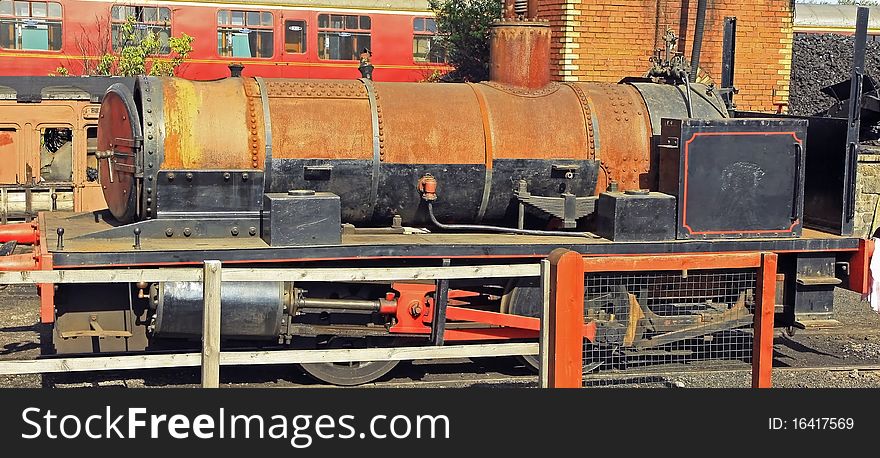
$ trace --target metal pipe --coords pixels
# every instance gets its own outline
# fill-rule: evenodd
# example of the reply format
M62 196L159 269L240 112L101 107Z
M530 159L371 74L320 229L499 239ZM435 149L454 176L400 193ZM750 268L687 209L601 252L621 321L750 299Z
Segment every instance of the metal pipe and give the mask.
M847 137L846 141L848 156L846 160L846 187L844 192L847 197L845 201L846 205L845 219L848 221L853 219L855 215L856 199L856 186L857 164L859 151L863 82L865 73L866 44L869 19L869 9L865 7L859 7L857 11L856 29L854 39L854 45L851 75Z
M689 82L696 82L697 75L700 61L700 56L704 30L707 5L707 0L698 0L696 23L694 35L694 42L692 47L691 66Z
M35 224L31 223L17 223L15 224L9 224L0 226L0 243L4 243L10 241L15 241L21 244L31 244L35 243L37 238L36 235L37 233Z
M686 87L685 89L687 114L688 118L693 118L692 108L691 91L690 83L688 79L688 75L682 70L679 74L679 77Z
M558 236L593 237L593 234L585 232L575 232L553 231L535 230L519 229L496 226L480 225L458 224L445 224L438 221L435 216L432 202L428 201L427 204L429 217L432 223L439 228L445 230L465 230L489 232L508 233L523 235Z
M736 17L725 17L724 22L724 30L722 50L722 70L721 83L722 91L721 95L729 112L729 116L733 117L735 109L733 101L734 91L735 62L736 44L736 27L737 21Z
M297 309L328 309L341 310L339 309L352 310L379 311L381 304L379 300L336 299L314 298L303 298L298 299Z

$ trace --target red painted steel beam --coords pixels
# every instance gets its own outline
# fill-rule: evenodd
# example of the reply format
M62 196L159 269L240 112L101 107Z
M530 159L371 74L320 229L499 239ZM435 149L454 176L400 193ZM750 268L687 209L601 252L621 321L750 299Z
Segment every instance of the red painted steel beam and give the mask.
M752 367L752 388L772 388L773 333L774 329L775 299L776 293L777 255L773 253L763 253L761 266L758 273L758 300L755 307L754 320L754 337Z
M37 270L37 261L32 253L27 254L9 255L0 257L0 271L26 271Z
M455 329L445 330L444 337L444 341L466 341L489 340L524 339L532 339L537 338L539 333L537 331L513 328L498 328L481 328Z
M54 284L50 283L38 284L38 289L40 297L40 313L41 323L46 324L54 323L55 317L55 305ZM38 217L38 237L34 249L35 253L39 252L38 262L39 270L53 270L53 257L48 248L48 243L44 238L39 236L39 234L47 234L45 223L44 214L40 213Z
M4 243L10 241L16 241L20 244L32 244L36 242L37 238L37 233L36 226L32 223L20 223L14 224L0 225L0 243Z
M578 253L564 249L556 249L549 255L550 267L550 311L548 319L550 337L549 352L551 359L549 363L549 388L578 388L582 387L584 322L584 258Z
M875 249L875 244L873 240L860 239L858 251L851 256L850 263L850 280L848 289L864 295L869 293L871 286L871 280L869 272L870 261Z
M610 257L584 257L585 270L589 272L604 271L635 271L705 269L732 268L753 268L761 266L761 253L724 253L702 254L665 255Z
M451 306L447 307L446 316L447 320L469 321L507 327L536 331L540 331L540 319L531 317L472 309Z

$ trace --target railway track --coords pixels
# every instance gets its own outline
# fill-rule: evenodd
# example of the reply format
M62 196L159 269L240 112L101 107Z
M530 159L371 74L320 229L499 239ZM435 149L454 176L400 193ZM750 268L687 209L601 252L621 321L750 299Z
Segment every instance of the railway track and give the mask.
M677 387L672 380L678 377L696 375L739 374L747 377L751 375L749 368L703 370L697 369L653 372L645 371L586 374L584 380L587 387L598 387L612 385L623 387L630 385L655 385ZM430 380L394 381L376 382L362 387L381 388L435 388L491 386L502 387L537 387L538 381L537 376L527 375L516 375L512 376L499 376L473 377L451 376ZM880 374L880 365L849 365L843 366L781 367L774 368L774 375L783 374L814 373L850 373L854 372Z

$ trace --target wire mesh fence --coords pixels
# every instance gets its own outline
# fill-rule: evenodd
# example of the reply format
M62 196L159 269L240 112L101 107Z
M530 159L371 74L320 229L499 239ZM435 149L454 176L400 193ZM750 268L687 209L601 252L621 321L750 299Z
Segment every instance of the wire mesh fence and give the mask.
M714 384L749 387L749 372L752 356L754 311L756 302L757 269L718 269L693 271L608 272L587 273L585 283L585 319L597 323L596 342L584 344L584 386L695 386L685 381L696 373L729 374L744 373L719 377Z

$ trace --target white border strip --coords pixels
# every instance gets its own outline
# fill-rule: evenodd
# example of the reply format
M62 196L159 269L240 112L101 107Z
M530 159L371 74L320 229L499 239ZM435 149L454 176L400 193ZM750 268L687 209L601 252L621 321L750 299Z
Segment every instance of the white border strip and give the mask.
M531 355L538 354L538 343L505 343L501 344L485 344L446 346L316 350L293 350L220 352L220 365L226 366L249 365L264 365L306 363L324 363L358 361L391 361L429 359L451 359L471 357L489 357ZM184 353L178 354L113 356L4 361L0 361L0 375L14 375L44 373L75 372L182 367L197 367L201 365L201 353Z
M397 268L360 268L355 270L340 268L240 268L224 267L222 273L222 281L279 281L378 282L404 280L473 279L486 278L535 277L541 276L541 265L536 263L531 264ZM81 283L124 283L178 281L203 281L203 268L175 268L171 267L148 269L79 269L43 271L0 272L0 284Z

